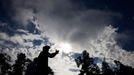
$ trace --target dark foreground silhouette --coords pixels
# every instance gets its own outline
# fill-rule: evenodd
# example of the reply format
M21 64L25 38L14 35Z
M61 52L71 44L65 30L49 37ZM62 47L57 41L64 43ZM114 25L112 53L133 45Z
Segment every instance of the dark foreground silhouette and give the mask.
M96 64L93 63L93 58L91 58L90 59L89 54L85 49L82 53L82 56L80 56L76 59L75 60L77 64L77 68L78 67L81 65L82 66L80 72L80 74L78 75L85 75L83 74L90 75L95 75L100 73L99 68Z
M13 66L13 74L16 75L24 75L26 68L25 66L28 65L27 63L31 62L29 58L28 60L25 55L26 54L21 53L17 55L17 60L16 60L14 65Z
M89 54L85 49L82 53L82 55L76 58L75 61L77 65L78 68L80 65L82 66L80 71L79 75L86 75L84 74L89 75L134 75L134 68L124 65L120 62L115 60L114 61L115 65L116 63L116 68L111 68L107 62L106 63L105 59L103 60L102 65L102 69L101 71L95 62L94 64L95 59L90 57L89 58Z
M45 46L44 45L43 50L39 55L37 59L37 69L35 75L46 75L50 74L53 75L53 71L52 70L48 65L48 57L52 58L57 54L60 52L56 50L56 52L54 53L49 53L50 46Z
M44 45L43 50L39 55L38 57L34 59L34 61L29 64L27 68L26 75L46 75L51 74L49 75L54 75L54 73L50 67L48 65L48 59L49 57L52 58L58 54L60 52L56 50L57 51L53 53L49 53L50 46L45 46Z
M12 65L10 64L11 60L11 58L8 54L4 53L0 53L0 75L53 75L54 73L50 67L48 65L48 57L52 58L57 54L58 54L59 51L55 51L57 52L51 54L48 52L50 48L49 46L45 46L44 45L43 50L39 55L39 56L32 61L26 57L27 56L23 53L19 53L17 56L17 59L16 59L14 64ZM95 62L94 64L95 58L89 57L89 53L85 50L81 53L81 57L76 58L76 62L78 67L82 66L81 67L81 69L79 75L134 75L134 68L133 68L129 66L127 66L121 63L120 61L114 60L114 62L116 65L116 67L115 68L111 68L108 63L104 60L103 59L101 71L100 69L97 65ZM67 64L66 66L68 66Z

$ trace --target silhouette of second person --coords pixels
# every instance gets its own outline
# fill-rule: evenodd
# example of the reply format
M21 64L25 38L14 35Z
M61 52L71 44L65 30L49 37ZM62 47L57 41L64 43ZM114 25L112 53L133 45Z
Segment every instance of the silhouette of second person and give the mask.
M43 51L39 54L38 59L37 66L37 70L36 75L49 75L47 74L51 73L51 75L53 75L53 73L51 69L48 65L48 57L52 58L56 56L59 52L57 49L56 52L52 53L49 53L50 46L44 46L43 49Z

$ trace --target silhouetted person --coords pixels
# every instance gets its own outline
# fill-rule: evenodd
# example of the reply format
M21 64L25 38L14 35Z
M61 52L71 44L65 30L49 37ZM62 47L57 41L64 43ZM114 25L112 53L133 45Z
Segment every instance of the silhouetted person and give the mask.
M82 66L80 72L80 74L78 75L84 75L86 72L86 75L88 75L89 71L89 67L92 63L93 65L93 59L89 57L89 54L85 49L82 53L82 57L83 58L79 57L76 59L76 63L78 58L79 61L77 66L79 67L81 63Z
M57 54L60 52L56 50L57 51L53 53L49 53L50 46L44 46L43 49L43 51L39 54L37 64L37 70L36 75L48 75L48 73L54 74L53 73L50 67L48 67L48 57L52 58Z

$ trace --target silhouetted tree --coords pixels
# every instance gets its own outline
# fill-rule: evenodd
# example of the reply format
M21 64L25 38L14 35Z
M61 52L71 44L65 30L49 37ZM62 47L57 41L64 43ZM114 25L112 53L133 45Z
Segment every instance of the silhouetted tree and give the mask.
M28 63L30 60L26 58L25 54L23 53L19 53L17 56L17 60L16 60L14 65L13 66L13 74L16 75L24 75L26 68L27 61Z
M92 63L89 67L89 71L90 75L99 75L100 74L100 70L98 66L97 65L93 63L93 65Z
M8 62L10 61L10 56L8 56L8 55L4 53L0 53L0 75L4 75L8 74L8 73L11 68L11 66Z
M102 72L100 72L100 68L98 67L96 63L94 63L95 59L94 58L90 58L88 52L84 50L82 53L82 55L76 58L75 61L77 65L78 68L80 65L82 66L80 72L80 74L78 75L85 75L83 74L90 75L134 75L134 68L124 65L120 62L119 61L115 61L116 66L117 64L116 70L115 68L111 68L108 63L104 60L102 63Z
M54 74L52 70L48 65L48 57L52 58L53 57L57 54L58 54L59 51L57 51L54 53L50 54L49 51L50 47L48 46L44 46L42 51L37 58L36 57L32 63L31 60L26 57L24 53L20 53L17 55L17 59L15 60L15 64L12 65L12 66L8 63L11 61L11 57L5 53L0 53L0 75L25 75L23 74L28 75L50 75L48 74L52 75ZM117 67L115 68L111 68L108 63L104 60L102 63L102 72L100 72L100 68L98 67L96 63L94 63L95 59L96 58L93 58L89 57L89 53L85 50L81 53L83 54L76 59L75 60L77 64L77 66L78 68L81 64L81 68L80 73L79 75L85 75L83 74L90 75L134 75L134 68L131 67L123 64L119 61L114 60L115 63ZM26 69L27 67L27 71Z
M113 71L112 70L106 61L104 60L102 63L102 74L105 75L113 75Z
M134 75L134 68L127 66L123 65L121 62L114 60L116 61L114 61L118 68L120 68L116 71L117 73L117 75Z

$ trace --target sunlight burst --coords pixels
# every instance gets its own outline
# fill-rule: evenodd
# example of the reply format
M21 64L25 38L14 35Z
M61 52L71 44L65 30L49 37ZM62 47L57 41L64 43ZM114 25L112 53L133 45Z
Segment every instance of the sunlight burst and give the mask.
M59 49L64 52L67 53L71 52L72 50L71 44L67 43L60 43L59 45Z

